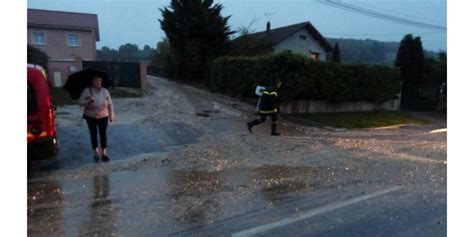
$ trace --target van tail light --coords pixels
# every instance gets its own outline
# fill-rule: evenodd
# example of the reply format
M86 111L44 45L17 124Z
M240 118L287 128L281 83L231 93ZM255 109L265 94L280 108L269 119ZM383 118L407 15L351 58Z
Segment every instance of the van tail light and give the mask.
M56 135L55 129L54 126L54 113L52 107L52 100L51 96L47 96L45 102L47 110L44 111L44 115L43 119L44 121L43 126L39 127L38 126L31 128L31 129L27 134L27 141L28 143L38 138L55 137ZM41 121L40 119L40 123L41 125Z
M48 137L48 134L45 132L40 133L42 134L36 135L35 135L30 132L28 132L27 135L27 142L30 143L28 142L32 141L37 138L43 138Z
M27 143L28 143L34 140L35 138L36 137L32 134L30 133L27 133Z
M49 96L45 99L47 100L46 102L48 110L46 111L47 115L46 114L47 122L47 126L45 130L47 131L47 135L50 136L55 136L54 121L54 116L52 106L52 100L51 96Z

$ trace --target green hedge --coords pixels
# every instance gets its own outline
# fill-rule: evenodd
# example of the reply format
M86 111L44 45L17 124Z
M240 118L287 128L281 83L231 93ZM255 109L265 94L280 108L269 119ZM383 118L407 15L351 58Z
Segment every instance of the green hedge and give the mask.
M214 60L211 66L211 76L210 85L212 90L233 96L244 97L254 97L254 92L256 85L270 86L275 79L281 79L283 83L280 92L282 101L299 100L325 100L330 102L357 101L363 100L381 102L394 98L399 90L399 81L398 71L394 68L376 65L346 65L313 61L302 55L287 53L255 57L221 57Z

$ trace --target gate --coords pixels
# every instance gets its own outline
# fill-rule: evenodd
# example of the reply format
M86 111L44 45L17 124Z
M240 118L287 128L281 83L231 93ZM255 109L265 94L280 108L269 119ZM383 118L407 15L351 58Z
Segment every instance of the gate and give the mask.
M91 68L100 70L104 71L108 73L110 78L113 82L115 87L124 87L141 88L140 63L111 62L107 61L82 61L83 68Z

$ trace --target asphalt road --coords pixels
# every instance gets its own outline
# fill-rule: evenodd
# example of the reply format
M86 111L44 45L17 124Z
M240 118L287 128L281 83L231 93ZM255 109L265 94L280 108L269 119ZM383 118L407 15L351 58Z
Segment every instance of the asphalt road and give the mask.
M445 127L445 121L425 126L407 126L384 130L356 130L339 132L335 131L306 130L283 121L280 127L284 137L269 137L269 123L255 128L253 135L247 132L245 126L246 118L226 118L212 115L208 118L196 118L196 123L173 121L111 124L109 128L110 163L93 163L86 126L58 126L61 148L57 159L40 163L36 171L28 181L28 236L295 236L447 236L446 132L429 133L434 130ZM191 105L207 111L206 103L193 97ZM173 89L173 83L163 85L167 91Z
M426 181L411 184L385 179L382 171L366 169L367 178L356 178L350 174L344 175L345 169L329 169L325 167L305 169L281 165L263 167L254 169L238 168L216 172L204 172L189 170L174 170L166 168L134 169L78 178L47 178L43 176L31 179L28 183L28 232L31 236L74 235L89 235L190 236L446 236L446 191L445 180L433 177L433 173L439 173L442 178L444 164L435 165L427 164L425 169L410 161L394 161L388 164L396 171L412 167L421 180L430 176ZM53 174L58 171L71 170L74 163L64 162L64 167L44 172ZM93 172L99 172L111 164L101 163L93 165ZM335 176L334 180L330 181L330 172ZM87 163L88 155L81 158Z
M150 127L136 124L110 124L108 128L108 146L114 148L109 150L110 159L119 160L146 153L159 152L164 152L169 147L186 145L195 142L202 134L202 132L187 125L182 123L167 123ZM82 127L57 127L57 135L60 139L60 150L56 158L49 161L43 161L38 164L37 171L45 171L71 169L90 164L93 159L93 154L89 138L89 133L85 121Z

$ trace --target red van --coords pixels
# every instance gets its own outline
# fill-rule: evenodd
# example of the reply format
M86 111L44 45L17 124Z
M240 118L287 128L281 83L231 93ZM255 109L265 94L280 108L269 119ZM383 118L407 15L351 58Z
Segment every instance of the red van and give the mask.
M59 151L59 145L56 137L56 133L54 125L54 114L53 105L50 88L46 76L45 72L41 66L28 64L27 69L27 143L28 165L33 160L47 159L52 157Z

